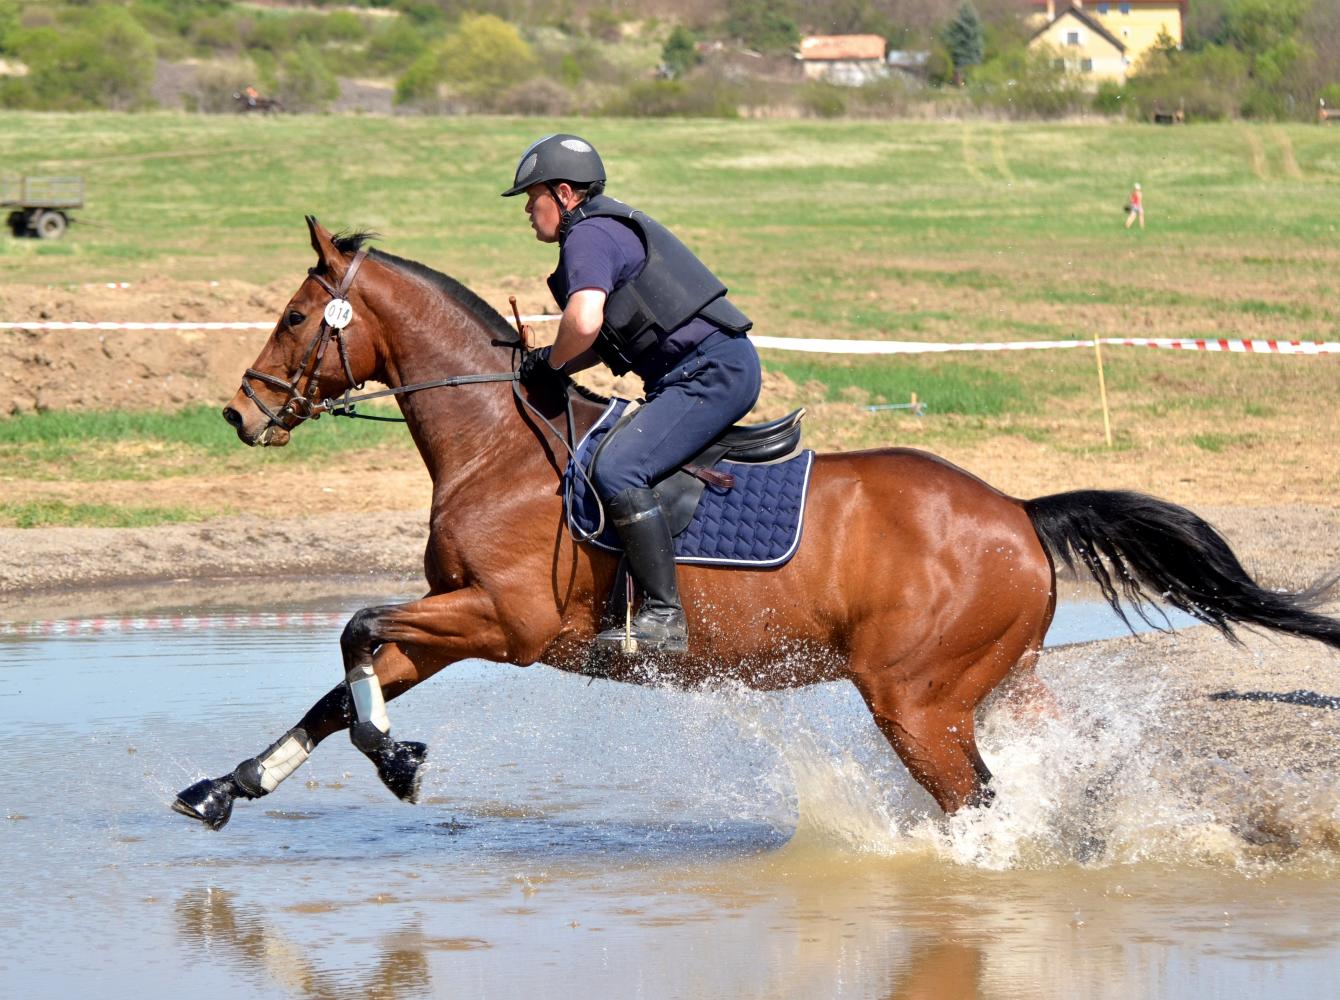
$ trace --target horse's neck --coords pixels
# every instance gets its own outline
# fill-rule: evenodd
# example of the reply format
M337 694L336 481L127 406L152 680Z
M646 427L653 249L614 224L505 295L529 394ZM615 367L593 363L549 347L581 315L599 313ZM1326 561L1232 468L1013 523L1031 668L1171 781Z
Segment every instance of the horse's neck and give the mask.
M546 480L556 475L551 455L562 452L562 446L551 440L547 449L537 440L536 421L527 421L517 404L511 382L500 381L424 390L397 397L410 430L434 484L435 493L469 491L481 487L496 494L499 477L511 482L533 475ZM396 388L460 375L499 374L513 370L512 348L493 326L480 320L469 308L440 293L417 297L406 294L389 296L383 312L382 380ZM565 429L564 421L556 419L557 427Z

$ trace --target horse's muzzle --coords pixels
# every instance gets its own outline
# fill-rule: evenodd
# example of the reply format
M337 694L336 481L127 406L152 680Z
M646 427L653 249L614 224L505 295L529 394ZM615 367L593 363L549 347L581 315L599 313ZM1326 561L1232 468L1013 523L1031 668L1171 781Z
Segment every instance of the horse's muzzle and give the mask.
M289 430L275 424L270 424L261 430L252 443L264 447L283 447L289 442L290 436Z
M235 403L225 407L222 414L226 422L235 429L240 441L250 446L259 446L280 447L288 443L290 435L289 430L271 421L256 430L250 429L247 417ZM248 409L255 410L253 424L266 417L249 405Z

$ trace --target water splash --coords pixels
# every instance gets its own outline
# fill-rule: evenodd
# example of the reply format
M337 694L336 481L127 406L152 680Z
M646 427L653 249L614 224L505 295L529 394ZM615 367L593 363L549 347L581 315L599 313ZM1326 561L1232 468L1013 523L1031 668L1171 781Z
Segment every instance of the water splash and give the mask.
M1081 864L1093 867L1146 863L1233 868L1248 872L1287 866L1289 870L1340 870L1340 783L1329 767L1302 775L1279 764L1266 775L1258 766L1226 759L1205 748L1205 700L1187 691L1183 669L1128 663L1126 654L1095 650L1044 662L1038 673L1056 699L1051 711L1031 711L1007 687L979 711L979 745L994 775L994 806L945 817L907 773L874 726L855 692L831 684L821 695L805 692L763 695L742 690L718 691L715 697L746 738L769 746L780 762L762 782L774 799L789 806L793 849L836 854L875 854L888 857L926 857L985 870L1032 869Z

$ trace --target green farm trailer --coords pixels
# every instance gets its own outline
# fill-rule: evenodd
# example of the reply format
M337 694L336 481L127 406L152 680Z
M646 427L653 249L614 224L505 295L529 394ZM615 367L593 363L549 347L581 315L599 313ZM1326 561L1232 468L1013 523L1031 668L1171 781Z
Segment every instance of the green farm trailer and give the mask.
M15 236L31 235L45 239L54 239L64 234L70 222L70 210L83 207L84 185L82 177L59 176L45 177L0 177L0 212L7 212L7 222Z

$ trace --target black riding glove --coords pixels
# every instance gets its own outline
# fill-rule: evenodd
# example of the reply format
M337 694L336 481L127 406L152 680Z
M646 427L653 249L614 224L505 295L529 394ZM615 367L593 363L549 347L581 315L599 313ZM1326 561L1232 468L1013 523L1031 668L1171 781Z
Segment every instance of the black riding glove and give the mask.
M545 347L529 351L523 357L518 370L519 382L532 391L543 391L548 387L556 391L565 389L569 377L559 369L553 368L549 362L551 347Z

